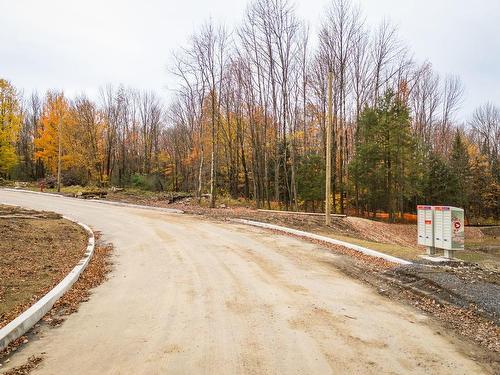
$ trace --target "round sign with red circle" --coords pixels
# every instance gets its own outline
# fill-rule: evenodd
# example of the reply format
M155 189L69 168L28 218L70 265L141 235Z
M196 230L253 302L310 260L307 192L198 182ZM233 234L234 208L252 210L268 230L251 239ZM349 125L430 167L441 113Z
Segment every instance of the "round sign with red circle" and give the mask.
M455 229L460 229L461 225L462 224L458 221L455 221L454 224Z

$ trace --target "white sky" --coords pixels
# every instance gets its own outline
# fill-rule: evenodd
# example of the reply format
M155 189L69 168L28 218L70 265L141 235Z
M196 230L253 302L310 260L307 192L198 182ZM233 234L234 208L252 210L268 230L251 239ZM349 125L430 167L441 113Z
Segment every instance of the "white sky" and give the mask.
M0 0L0 77L8 79L17 87L28 93L34 90L44 93L48 88L62 89L70 96L84 91L93 97L100 86L110 83L155 90L165 98L169 96L167 85L172 82L167 71L172 51L183 45L194 30L210 17L223 23L230 28L239 23L247 4L247 0L163 0L90 0L82 1L60 0ZM489 100L500 106L500 0L358 0L368 24L375 25L386 17L398 26L400 36L410 47L418 61L430 60L437 72L459 74L466 86L466 96L459 118L466 119L475 107ZM329 0L296 0L297 15L308 21L314 31Z

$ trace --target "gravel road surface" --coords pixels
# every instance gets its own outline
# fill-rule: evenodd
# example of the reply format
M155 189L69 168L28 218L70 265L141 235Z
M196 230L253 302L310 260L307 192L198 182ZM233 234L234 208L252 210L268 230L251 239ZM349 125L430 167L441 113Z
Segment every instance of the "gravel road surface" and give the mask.
M445 332L416 310L385 298L367 286L342 274L336 267L338 256L314 244L238 224L212 222L191 216L100 204L96 202L0 190L0 202L20 205L39 210L50 210L73 217L102 232L104 240L115 244L114 269L109 280L95 289L89 301L85 303L58 328L47 330L40 339L31 342L13 357L0 373L24 362L29 356L43 354L44 360L33 374L377 374L385 373L458 374L479 374L487 371L466 356L469 348Z

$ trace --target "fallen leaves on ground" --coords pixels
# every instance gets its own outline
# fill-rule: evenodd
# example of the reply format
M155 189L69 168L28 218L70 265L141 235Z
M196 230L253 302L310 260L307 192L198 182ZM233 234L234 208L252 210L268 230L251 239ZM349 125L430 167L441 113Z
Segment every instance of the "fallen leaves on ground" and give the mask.
M86 231L77 224L64 219L59 214L27 210L16 207L0 205L0 231L2 239L0 246L0 329L38 300L62 280L81 259L87 246L88 238Z
M66 316L77 311L81 303L88 301L92 289L96 287L106 280L108 274L112 267L111 256L113 249L112 244L104 244L99 241L99 233L95 233L97 243L92 257L89 264L69 291L62 296L54 305L52 309L43 317L41 321L51 326L58 326L64 322ZM38 333L38 329L40 326L40 321L30 332L11 343L7 348L0 352L0 360L6 358L12 353L18 350L20 346L28 342L28 336Z
M460 334L471 339L481 345L496 353L500 353L500 328L493 322L484 318L477 313L472 305L469 309L460 308L449 304L442 304L431 298L419 296L406 289L401 296L410 301L416 307L441 321L455 330Z
M63 320L62 316L68 315L77 311L81 303L88 301L92 289L99 285L106 280L108 272L110 272L112 265L110 258L111 253L113 249L111 244L98 244L95 249L93 256L88 266L70 290L66 293L56 302L51 310L42 320L51 323L51 325L59 325Z
M39 356L32 356L30 357L29 357L25 364L16 367L9 370L4 373L4 375L28 375L32 370L37 368L43 360L43 358Z

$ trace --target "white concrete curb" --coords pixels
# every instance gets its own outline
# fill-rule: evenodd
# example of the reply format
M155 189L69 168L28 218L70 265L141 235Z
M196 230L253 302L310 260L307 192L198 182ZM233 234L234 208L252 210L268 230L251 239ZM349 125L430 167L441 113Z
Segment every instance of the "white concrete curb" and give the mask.
M321 241L324 242L345 247L373 257L380 258L397 264L408 265L412 264L412 262L392 256L370 249L343 241L307 232L267 223L258 222L244 219L233 219L232 221L263 228L271 229L287 233L293 234L298 236Z
M71 218L64 216L62 217L66 219L75 222L86 230L89 235L88 244L84 256L65 278L50 291L34 304L20 315L4 327L0 329L0 351L7 347L8 344L20 337L35 325L52 307L55 303L64 293L68 291L88 265L94 252L95 244L95 239L93 231L86 225Z
M178 209L158 207L142 205L135 204L122 202L111 201L97 200L93 200L91 199L86 201L117 206L144 209L159 211L169 213L179 214L183 214L185 212ZM47 195L61 198L82 200L81 199L67 196L61 194L49 193L45 193L34 191L22 189L6 188L0 188L2 190L14 192L18 192L34 194L39 195Z
M0 190L10 191L15 192L19 192L35 194L40 195L46 195L60 197L64 197L64 195L55 193L45 193L34 191L23 189L12 188L8 188L2 187L4 188L0 188Z

